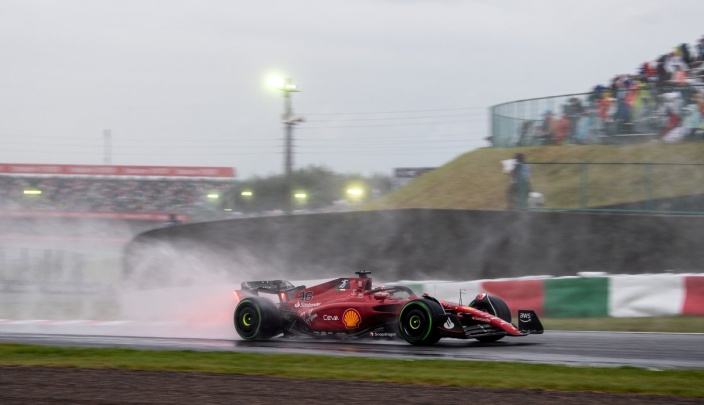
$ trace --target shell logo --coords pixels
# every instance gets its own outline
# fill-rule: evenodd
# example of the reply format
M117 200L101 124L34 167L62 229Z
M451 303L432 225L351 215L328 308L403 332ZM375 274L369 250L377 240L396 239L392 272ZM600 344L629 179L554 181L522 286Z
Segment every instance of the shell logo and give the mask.
M345 311L342 318L343 322L347 328L351 329L359 327L362 319L358 311L354 309L350 308Z

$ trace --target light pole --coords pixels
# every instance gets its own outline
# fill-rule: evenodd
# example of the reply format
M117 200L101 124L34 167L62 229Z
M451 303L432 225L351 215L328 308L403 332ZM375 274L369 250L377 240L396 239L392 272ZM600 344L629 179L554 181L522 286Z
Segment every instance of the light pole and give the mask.
M296 86L290 78L283 79L281 78L274 78L271 80L272 86L282 91L284 96L284 113L281 120L284 122L285 136L285 149L284 170L285 174L284 185L284 211L286 215L292 214L293 198L292 191L293 187L292 183L293 155L293 127L297 124L304 121L303 117L293 115L291 97L291 93L298 91Z

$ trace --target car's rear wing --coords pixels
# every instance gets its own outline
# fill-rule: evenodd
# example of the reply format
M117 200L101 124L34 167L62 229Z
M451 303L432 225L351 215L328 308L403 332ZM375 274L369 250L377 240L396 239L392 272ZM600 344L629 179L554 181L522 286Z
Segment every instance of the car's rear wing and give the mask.
M246 281L241 283L241 289L235 291L238 301L247 296L259 296L259 293L278 295L281 302L289 301L290 297L290 293L301 289L305 289L305 286L294 286L291 282L284 280L270 280L266 281Z
M241 289L250 291L255 292L260 292L276 294L280 291L288 289L294 287L292 283L288 281L282 280L271 280L267 281L246 281L241 283Z

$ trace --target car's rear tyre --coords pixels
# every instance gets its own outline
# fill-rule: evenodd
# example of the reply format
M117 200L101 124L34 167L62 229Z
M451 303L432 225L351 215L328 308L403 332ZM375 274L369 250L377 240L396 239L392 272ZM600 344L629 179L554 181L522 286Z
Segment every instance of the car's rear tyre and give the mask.
M435 320L438 315L442 315L444 311L441 306L437 302L427 299L415 299L404 305L399 314L398 323L398 332L400 336L410 344L420 346L426 346L435 344L440 338L440 334L435 325Z
M487 297L491 304L490 306L482 307L476 307L479 309L498 317L507 322L511 324L512 318L510 309L504 300L496 296L492 296ZM476 337L477 340L483 343L488 343L495 342L503 338L506 335L497 335L499 336L494 336Z
M237 306L234 313L234 324L237 332L244 340L267 340L275 336L281 332L282 322L278 309L273 302L265 298L255 296L243 299Z

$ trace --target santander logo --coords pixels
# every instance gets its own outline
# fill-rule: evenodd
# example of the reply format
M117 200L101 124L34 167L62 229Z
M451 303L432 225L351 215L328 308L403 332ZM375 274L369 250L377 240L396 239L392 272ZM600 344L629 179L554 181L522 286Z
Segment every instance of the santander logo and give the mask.
M343 322L347 328L351 329L358 328L360 324L362 319L358 311L354 309L350 308L345 311L342 318Z

